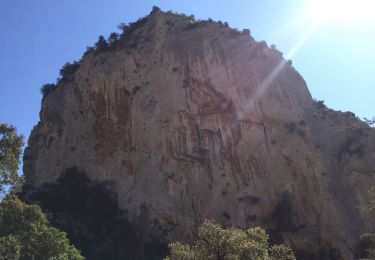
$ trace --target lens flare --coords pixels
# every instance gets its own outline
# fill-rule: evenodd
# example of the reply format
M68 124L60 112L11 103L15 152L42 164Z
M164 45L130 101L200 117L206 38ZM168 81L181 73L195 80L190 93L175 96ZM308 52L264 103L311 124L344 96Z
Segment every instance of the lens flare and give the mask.
M312 18L319 21L331 20L335 20L341 22L363 22L367 21L374 20L375 0L311 0L307 6L306 10L306 14Z

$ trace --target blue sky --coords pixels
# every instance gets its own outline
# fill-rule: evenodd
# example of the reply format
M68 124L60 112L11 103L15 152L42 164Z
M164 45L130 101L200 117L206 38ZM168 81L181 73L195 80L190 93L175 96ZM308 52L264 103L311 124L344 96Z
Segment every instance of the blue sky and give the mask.
M360 117L371 117L375 115L375 19L356 21L341 19L331 19L321 24L307 37L306 35L314 19L301 11L306 9L308 0L275 0L199 1L195 0L185 1L162 1L140 0L136 1L116 0L66 0L62 1L44 0L0 0L0 121L15 125L21 133L27 137L38 120L41 98L39 89L42 84L54 82L62 65L67 62L80 59L87 46L92 46L100 34L107 36L112 32L117 31L116 24L132 22L149 13L153 5L157 5L164 11L170 10L187 14L194 14L196 18L203 19L211 18L215 20L227 21L231 27L242 29L249 28L256 40L266 40L268 44L276 44L277 48L292 59L294 66L305 79L313 96L317 99L325 101L327 105L337 110L352 111Z

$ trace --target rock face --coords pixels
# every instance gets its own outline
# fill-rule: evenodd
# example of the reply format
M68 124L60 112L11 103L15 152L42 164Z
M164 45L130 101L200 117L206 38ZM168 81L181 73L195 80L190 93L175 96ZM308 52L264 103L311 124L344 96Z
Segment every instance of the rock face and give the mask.
M247 30L239 32L219 23L209 21L195 22L191 18L155 10L148 16L134 24L120 39L100 50L90 51L84 55L77 70L59 83L58 87L43 100L40 121L32 131L24 157L24 173L28 183L37 186L45 182L54 182L65 169L76 166L94 180L110 180L115 182L121 208L128 210L131 216L146 216L154 225L145 227L146 231L153 232L159 227L167 239L189 239L193 231L204 218L212 218L224 223L242 227L261 226L269 230L274 238L287 242L306 259L324 255L330 259L353 259L360 233L375 229L374 214L362 213L360 209L368 205L375 195L371 188L375 186L375 131L356 119L352 113L336 112L313 100L303 79L276 49L270 48L263 42L254 41Z

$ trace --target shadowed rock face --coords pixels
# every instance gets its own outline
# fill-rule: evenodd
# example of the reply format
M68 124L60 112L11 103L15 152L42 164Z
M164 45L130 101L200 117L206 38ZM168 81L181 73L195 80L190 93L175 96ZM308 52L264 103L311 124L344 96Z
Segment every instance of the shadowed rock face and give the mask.
M289 243L306 259L312 254L353 260L360 233L375 230L374 215L361 213L359 209L374 199L375 151L375 130L367 127L350 113L335 112L313 101L303 79L277 50L269 49L264 43L255 41L246 32L242 33L213 22L202 22L191 24L188 17L155 11L140 22L129 35L123 37L112 47L100 52L85 54L72 78L64 81L43 101L39 122L32 132L24 158L24 173L28 183L37 186L45 182L54 182L65 169L76 166L95 180L110 180L115 182L120 201L120 206L134 216L145 216L157 226L167 239L190 239L194 228L205 218L213 218L223 223L242 227L261 226L270 230L274 237ZM146 232L155 229L145 225Z

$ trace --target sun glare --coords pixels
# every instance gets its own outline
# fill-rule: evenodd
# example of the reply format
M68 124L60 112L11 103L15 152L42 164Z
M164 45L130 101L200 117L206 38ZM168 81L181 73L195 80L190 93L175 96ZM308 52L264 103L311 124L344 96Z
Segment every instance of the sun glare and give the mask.
M310 0L306 11L308 16L309 16L316 21L323 22L330 20L334 20L342 22L367 22L375 19L375 0Z

